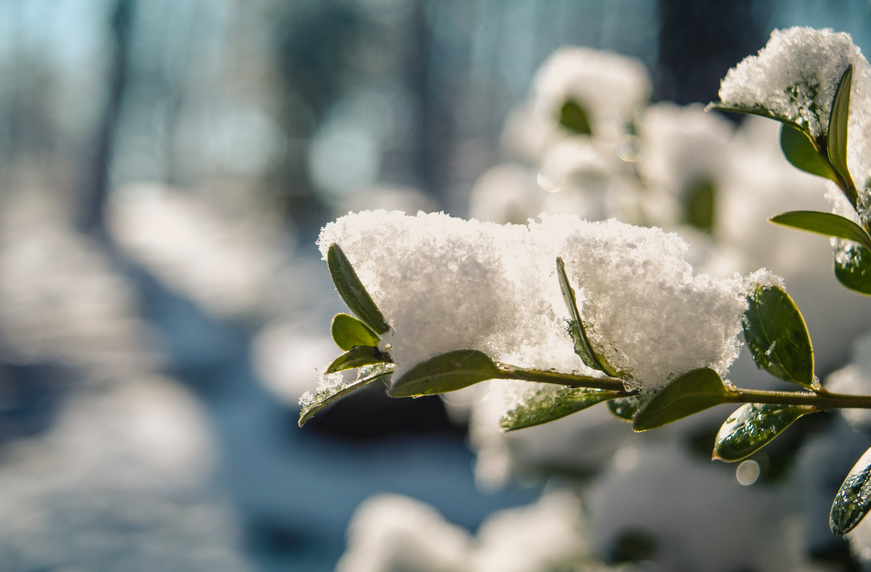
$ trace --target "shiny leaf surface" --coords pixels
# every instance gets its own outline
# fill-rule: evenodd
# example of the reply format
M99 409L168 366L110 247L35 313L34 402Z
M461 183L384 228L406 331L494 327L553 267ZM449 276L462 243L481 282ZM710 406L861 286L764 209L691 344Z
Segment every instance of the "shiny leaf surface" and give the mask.
M326 373L333 373L349 369L370 365L387 362L389 361L389 356L381 352L377 347L361 346L356 346L347 352L336 358L327 368Z
M361 321L354 317L347 314L337 314L333 319L331 326L331 334L333 339L339 348L348 351L357 346L377 346L380 340L379 336Z
M689 372L678 377L650 398L639 410L633 418L633 430L638 431L646 431L678 420L714 406L730 401L731 395L716 372L709 368L701 368Z
M838 182L838 178L828 160L828 156L823 156L814 144L810 136L803 132L788 125L783 125L781 130L780 143L784 155L791 164L803 171Z
M387 332L390 328L380 311L359 279L350 262L338 244L332 244L328 250L327 261L330 274L337 291L350 310L363 322L379 335Z
M757 286L747 296L748 307L742 321L745 340L757 367L764 369L780 379L798 384L807 388L812 388L814 379L814 358L811 342L804 319L793 301L785 291L775 286Z
M461 389L489 379L498 378L502 373L489 357L477 350L458 350L436 356L415 366L393 382L387 393L393 397L408 397L437 394Z
M620 375L608 363L597 355L586 334L577 306L575 291L570 285L562 258L557 257L556 261L557 273L564 302L571 318L569 322L569 332L573 340L575 353L580 357L584 364L593 369L604 372L611 376Z
M638 394L633 396L623 397L614 399L607 402L607 407L614 415L620 419L628 422L632 422L633 418L644 402L644 398Z
M862 245L867 249L871 249L871 238L864 229L850 219L831 213L812 211L791 211L771 217L769 221L776 224L832 237L840 238L854 241Z
M871 295L871 251L859 245L850 242L838 241L835 248L834 263L834 271L836 277L842 285L853 291L866 295Z
M511 431L542 424L559 419L620 395L615 392L603 390L570 388L571 387L558 387L541 390L521 404L505 413L500 420L500 425L503 431Z
M848 170L847 159L848 121L849 117L850 99L853 67L851 63L843 73L833 100L828 129L827 142L827 149L829 160L836 173L842 178L846 185L853 187L853 192L855 192L854 184Z
M317 413L321 410L342 397L376 380L385 378L391 374L394 368L393 364L379 364L374 366L361 369L357 379L346 385L339 384L325 389L314 394L308 402L301 409L298 424L301 427Z
M817 411L812 407L792 405L756 404L749 403L742 406L729 416L720 429L715 439L713 458L728 462L739 461L753 454L770 442L803 415Z
M840 535L846 534L854 529L871 509L871 449L868 449L863 455L848 474L835 497L830 514L830 527L833 533Z

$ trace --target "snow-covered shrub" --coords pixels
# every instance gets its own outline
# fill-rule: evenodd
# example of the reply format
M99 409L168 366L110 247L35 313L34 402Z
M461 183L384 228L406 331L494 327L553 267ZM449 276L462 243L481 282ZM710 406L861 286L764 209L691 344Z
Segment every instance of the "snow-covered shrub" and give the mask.
M781 278L763 269L743 277L727 267L765 258L766 244L752 243L728 215L755 201L753 181L740 171L753 146L735 135L731 127L700 109L659 104L643 110L649 91L645 73L612 54L599 57L581 50L560 52L538 73L523 121L510 120L508 133L524 125L536 134L525 155L537 168L503 167L480 185L472 203L479 216L505 219L506 225L452 218L446 215L369 211L345 216L324 228L318 242L339 294L356 317L340 313L332 322L333 339L345 352L324 369L317 393L303 395L300 424L341 395L379 379L387 381L389 396L400 397L448 393L497 379L501 386L499 424L505 432L545 424L601 403L640 432L656 428L721 404L740 404L715 437L714 458L738 462L757 452L801 417L826 409L871 408L871 396L835 393L819 384L809 330ZM812 210L786 212L770 218L774 223L832 237L836 279L852 291L871 295L871 246L867 157L869 65L847 34L796 28L774 32L768 46L727 73L714 108L763 116L780 122L782 153L796 168L828 180L835 213ZM832 507L831 529L838 534L849 533L871 508L871 454L866 454L848 476ZM572 215L523 212L558 204L524 190L534 186L553 195L595 186L594 197L562 202L599 219L619 213L632 222L674 229L707 246L693 254L678 235L615 221L589 222ZM799 387L797 391L767 391L740 388L724 380L741 347L740 332L758 369ZM506 179L510 188L501 205L488 204ZM621 97L607 97L607 85L622 85ZM591 89L590 74L601 79L600 90ZM693 266L713 269L716 276L694 272ZM588 70L565 71L584 62ZM763 182L789 180L774 174Z

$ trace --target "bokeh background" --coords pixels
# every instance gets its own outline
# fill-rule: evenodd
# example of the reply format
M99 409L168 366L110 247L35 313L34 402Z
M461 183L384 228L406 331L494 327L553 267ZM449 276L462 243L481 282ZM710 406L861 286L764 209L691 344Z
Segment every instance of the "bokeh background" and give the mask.
M544 481L527 475L495 490L476 480L463 406L447 409L439 399L390 400L376 387L349 397L299 429L297 399L317 383L316 369L338 353L329 338L330 317L343 309L313 243L321 226L351 209L390 208L468 214L471 191L480 176L505 158L505 120L527 97L537 67L561 45L579 45L639 58L650 74L654 99L684 104L713 101L726 70L764 45L772 28L803 25L847 31L867 54L871 48L871 8L861 0L752 1L636 0L0 0L0 570L15 572L101 570L332 570L346 547L346 530L356 507L373 493L402 493L434 506L447 520L473 532L495 511L535 502ZM801 542L832 570L860 566L842 541L825 536L824 522ZM848 467L869 441L865 435L838 433ZM645 546L631 535L601 554ZM847 361L850 343L841 343L830 362Z

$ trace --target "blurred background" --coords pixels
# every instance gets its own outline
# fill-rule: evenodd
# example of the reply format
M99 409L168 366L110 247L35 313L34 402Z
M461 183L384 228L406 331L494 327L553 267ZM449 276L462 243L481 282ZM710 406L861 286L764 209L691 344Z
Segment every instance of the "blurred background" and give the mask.
M797 553L803 570L859 569L871 556L871 543L850 545L826 532L826 506L795 502L797 491L820 491L825 505L869 439L833 414L785 448L804 451L798 466L832 467L832 474L800 470L788 485L752 484L767 474L775 484L777 459L766 457L736 476L737 469L684 458L711 429L692 426L640 448L626 445L627 426L603 417L556 436L546 432L508 442L475 427L477 394L453 399L390 400L375 386L350 396L299 429L297 398L318 383L316 370L340 353L329 338L330 318L343 308L314 244L321 225L353 209L433 210L506 222L537 215L541 197L572 190L545 166L545 149L525 113L547 87L536 71L561 45L611 51L640 61L644 99L684 105L715 100L720 80L731 66L763 47L773 28L800 25L846 30L866 53L871 49L871 10L865 0L737 1L724 4L683 0L256 0L0 0L0 570L16 572L101 570L332 571L345 551L344 570L508 570L506 540L522 528L504 515L547 527L563 521L560 561L531 564L524 570L638 569L775 570L771 558ZM809 283L795 260L782 269L817 338L820 378L850 361L852 340L871 326L871 313L831 279L826 241L809 238L823 277ZM686 235L713 272L746 272L736 251L766 254L697 222ZM747 523L724 516L731 509L784 534L776 550L747 561L733 555L750 552L746 534L718 553L707 544L730 536ZM700 484L699 471L747 496L745 506L710 486L689 487L659 508L629 498L666 485L679 473ZM581 200L558 207L594 218L621 217L618 207ZM624 163L635 163L643 121L619 141ZM688 509L705 503L720 511L722 531L690 531L701 520L718 518ZM709 113L729 141L750 130ZM572 159L570 169L579 197L591 178ZM669 528L656 519L679 504L683 525ZM347 538L345 533L359 504L377 493L392 493L363 505ZM780 201L753 222L797 205ZM447 546L458 546L455 561L439 561ZM801 179L818 202L826 190ZM673 548L656 533L668 529ZM779 157L775 134L766 144ZM365 534L389 527L369 543ZM574 534L587 525L599 533Z

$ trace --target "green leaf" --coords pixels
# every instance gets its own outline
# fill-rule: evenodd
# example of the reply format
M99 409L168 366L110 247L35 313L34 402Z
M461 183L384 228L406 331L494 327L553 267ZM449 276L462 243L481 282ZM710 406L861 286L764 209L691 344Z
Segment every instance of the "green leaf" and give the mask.
M847 162L847 150L848 130L851 84L853 68L851 63L843 73L833 100L831 112L829 120L827 140L827 151L829 160L836 173L844 180L847 185L855 190L855 186L849 173Z
M685 222L704 232L711 234L713 230L715 215L716 193L716 188L710 180L704 179L691 186L685 194Z
M836 278L847 288L856 292L867 295L871 295L871 251L852 242L847 243L839 241L836 245L834 259L834 270Z
M376 347L362 346L357 346L336 358L327 368L326 372L327 374L354 368L381 363L389 362L390 358L389 355L382 352Z
M461 389L483 381L500 377L503 373L488 356L477 350L457 350L436 356L413 367L392 384L387 393L392 397L410 397L443 393Z
M573 100L567 100L562 106L560 110L559 123L563 126L577 134L582 135L592 135L592 130L591 125L586 113L581 105Z
M828 157L820 152L809 135L802 131L788 125L783 125L781 130L780 143L785 157L792 165L806 172L838 182L838 178L829 162Z
M359 279L350 262L338 244L333 244L329 247L327 257L328 267L334 284L339 294L347 306L356 316L379 335L387 332L390 328L380 311Z
M814 380L814 359L811 341L803 317L793 301L784 290L776 286L767 286L757 285L747 296L748 307L742 321L745 340L757 367L764 370L781 379L812 389Z
M565 387L554 387L540 390L527 400L507 412L501 417L500 424L503 431L511 431L542 424L564 417L620 395L620 393L611 391Z
M394 364L379 364L371 367L360 369L357 379L348 384L335 384L322 389L313 395L309 394L307 399L303 398L298 424L300 428L318 412L340 398L376 380L390 375L394 368Z
M347 314L337 314L333 319L331 327L332 338L340 348L347 351L352 349L357 346L378 346L381 338L365 324L356 318Z
M640 408L645 403L645 398L640 395L632 395L634 396L623 397L614 399L607 402L607 407L614 415L620 419L628 422L632 422L634 416Z
M848 474L835 497L830 514L830 528L834 534L843 535L854 529L871 509L871 448L861 457Z
M849 219L832 213L812 211L791 211L771 217L769 221L776 224L832 237L850 240L859 243L871 251L871 238L863 228Z
M633 430L644 431L662 426L720 404L730 402L732 395L716 372L709 368L701 368L689 372L678 377L650 398L639 410L633 418Z
M748 403L736 410L721 427L715 439L713 458L728 462L739 461L751 455L770 442L803 415L817 411L814 407L791 405L758 404Z
M806 126L800 125L791 119L786 117L774 115L771 111L760 105L749 107L744 107L717 102L711 102L706 106L705 111L713 109L725 112L732 112L758 116L774 120L798 130L810 136Z
M561 257L557 257L556 261L557 271L561 291L567 309L571 317L569 321L569 332L573 340L575 353L580 357L584 364L593 369L604 372L613 377L619 377L620 373L613 368L608 362L597 355L587 336L577 307L575 291L570 284L565 269L565 265Z

